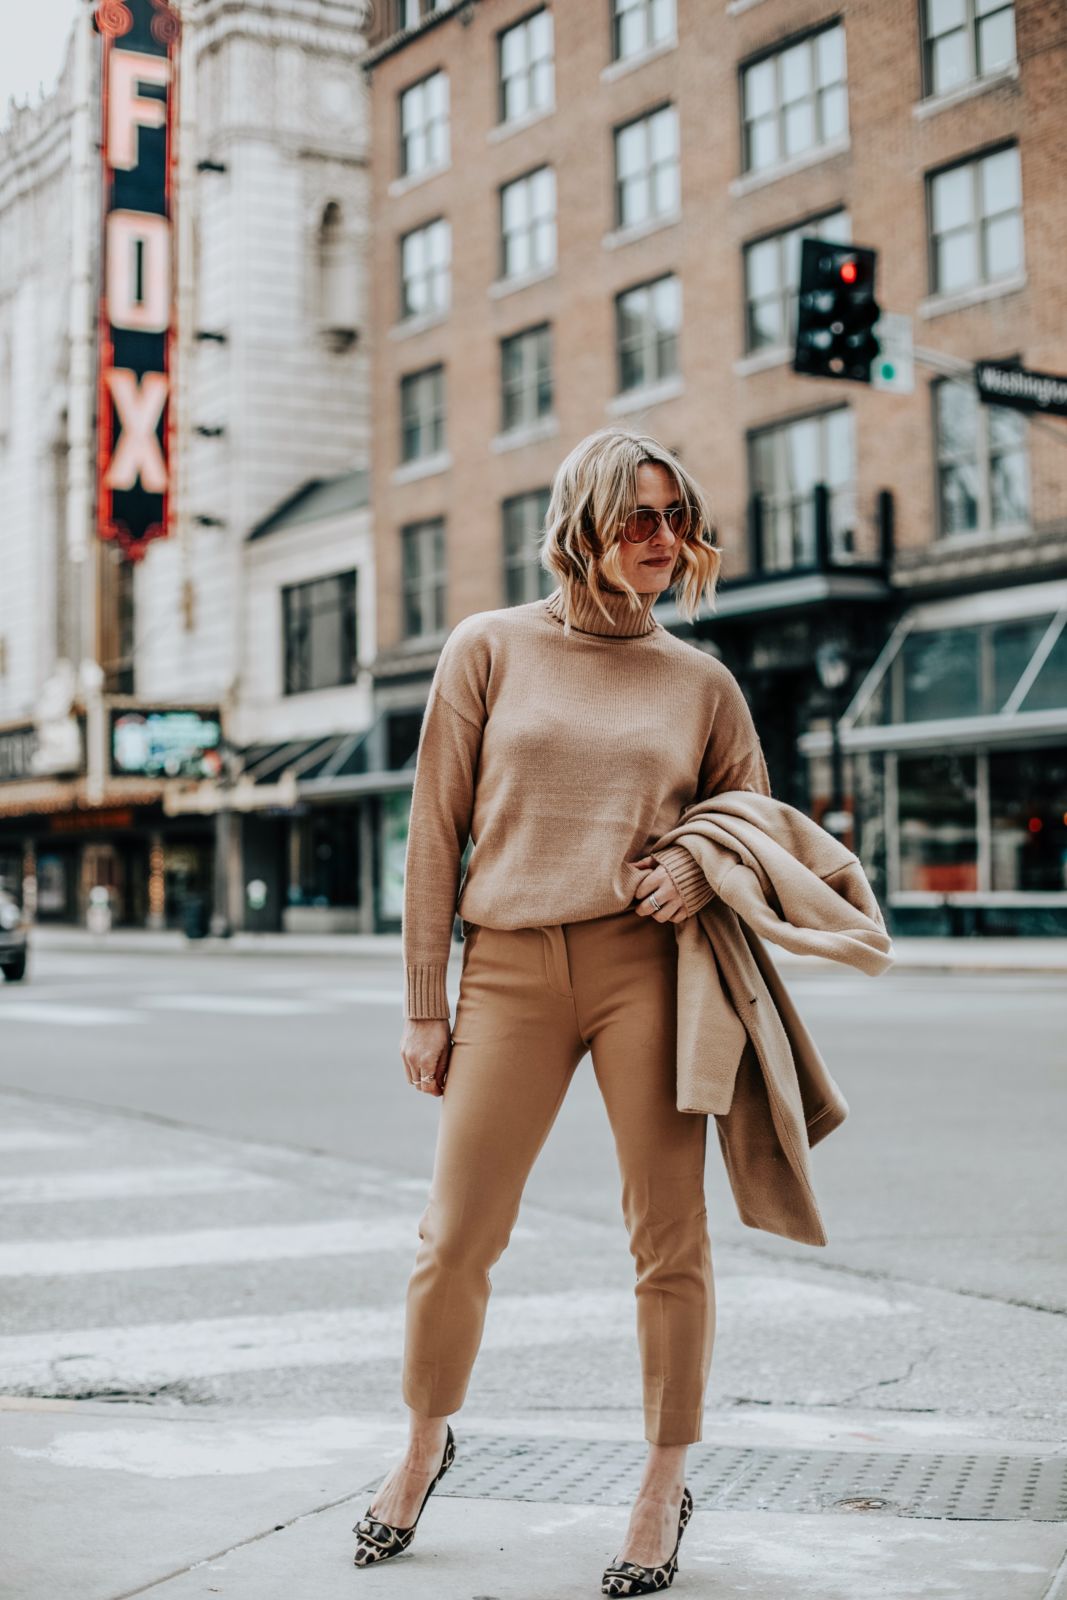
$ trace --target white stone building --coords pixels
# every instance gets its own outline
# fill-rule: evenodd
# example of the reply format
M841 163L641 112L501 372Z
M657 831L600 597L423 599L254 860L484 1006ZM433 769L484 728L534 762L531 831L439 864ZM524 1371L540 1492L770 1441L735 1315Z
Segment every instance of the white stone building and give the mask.
M357 573L360 594L372 594L371 542L354 507L322 530L331 548L304 536L273 593L249 533L312 483L350 480L369 455L369 361L363 256L368 220L367 120L362 72L365 0L183 0L176 203L178 328L173 532L132 565L94 537L95 304L99 286L99 44L85 0L55 92L38 107L16 111L0 138L0 876L23 886L39 916L81 921L93 886L108 885L116 920L135 924L179 921L190 892L241 918L241 828L189 805L178 780L117 772L110 743L113 717L150 708L193 707L217 721L234 751L297 731L310 739L322 720L321 694L289 694L278 670L281 639L264 639L264 616L282 624L283 590L327 572ZM334 732L357 736L371 716L360 687L345 683L327 695ZM364 600L359 656L373 655L373 606Z

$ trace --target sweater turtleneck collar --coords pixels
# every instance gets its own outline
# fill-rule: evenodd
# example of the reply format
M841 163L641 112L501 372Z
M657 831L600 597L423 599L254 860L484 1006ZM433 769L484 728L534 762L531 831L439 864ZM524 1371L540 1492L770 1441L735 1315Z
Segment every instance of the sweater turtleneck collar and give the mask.
M573 590L573 627L575 631L611 637L628 638L645 636L662 626L652 614L652 609L659 596L658 590L640 594L641 610L633 611L628 595L622 591L614 592L602 589L602 598L612 622L604 616L585 583L575 583ZM565 621L564 591L560 586L545 602L546 611L561 623Z

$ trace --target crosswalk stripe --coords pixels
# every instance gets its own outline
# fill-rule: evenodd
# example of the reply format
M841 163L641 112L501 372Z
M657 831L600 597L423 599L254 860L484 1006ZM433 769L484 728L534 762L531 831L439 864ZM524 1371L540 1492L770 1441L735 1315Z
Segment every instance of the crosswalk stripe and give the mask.
M96 1199L246 1191L277 1187L277 1179L240 1169L203 1165L181 1167L120 1167L103 1170L69 1171L6 1177L0 1177L0 1204L57 1203Z
M139 997L138 1003L141 1008L149 1009L252 1016L303 1016L315 1014L320 1006L313 1000L261 995L229 995L204 992L200 994L163 994Z
M385 1310L309 1310L272 1316L237 1317L35 1333L0 1337L0 1386L8 1389L115 1384L142 1387L230 1373L359 1364L399 1357L405 1310L399 1302ZM629 1291L583 1291L491 1297L483 1342L484 1350L518 1349L579 1342L632 1341L634 1336L634 1295Z
M26 1151L41 1151L76 1147L88 1143L87 1137L34 1128L12 1128L0 1130L0 1153L16 1153Z
M148 1020L127 1009L85 1006L55 1002L21 1001L0 1003L0 1022L43 1023L64 1026L113 1026Z
M324 1256L411 1248L417 1244L417 1218L394 1218L366 1221L353 1217L331 1221L255 1227L213 1228L172 1233L48 1240L32 1239L0 1244L0 1277L74 1275Z

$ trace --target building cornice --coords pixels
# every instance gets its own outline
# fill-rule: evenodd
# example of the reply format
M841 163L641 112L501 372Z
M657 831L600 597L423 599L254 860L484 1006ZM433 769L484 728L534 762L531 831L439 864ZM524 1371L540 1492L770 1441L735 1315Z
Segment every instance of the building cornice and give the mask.
M466 24L473 20L474 12L481 0L453 0L453 4L436 9L425 16L414 27L398 30L365 52L362 63L363 68L369 77L374 67L383 60L403 50L407 45L457 16Z

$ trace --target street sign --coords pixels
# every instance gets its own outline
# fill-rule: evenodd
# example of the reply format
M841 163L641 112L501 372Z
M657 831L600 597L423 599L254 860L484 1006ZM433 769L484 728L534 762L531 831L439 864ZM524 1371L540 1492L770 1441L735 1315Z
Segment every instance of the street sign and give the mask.
M981 360L975 363L975 379L979 399L985 403L1045 414L1067 416L1067 376L1030 370L1013 363Z
M871 363L871 388L887 392L910 394L914 392L914 354L912 317L904 314L883 312L872 330L881 350Z

